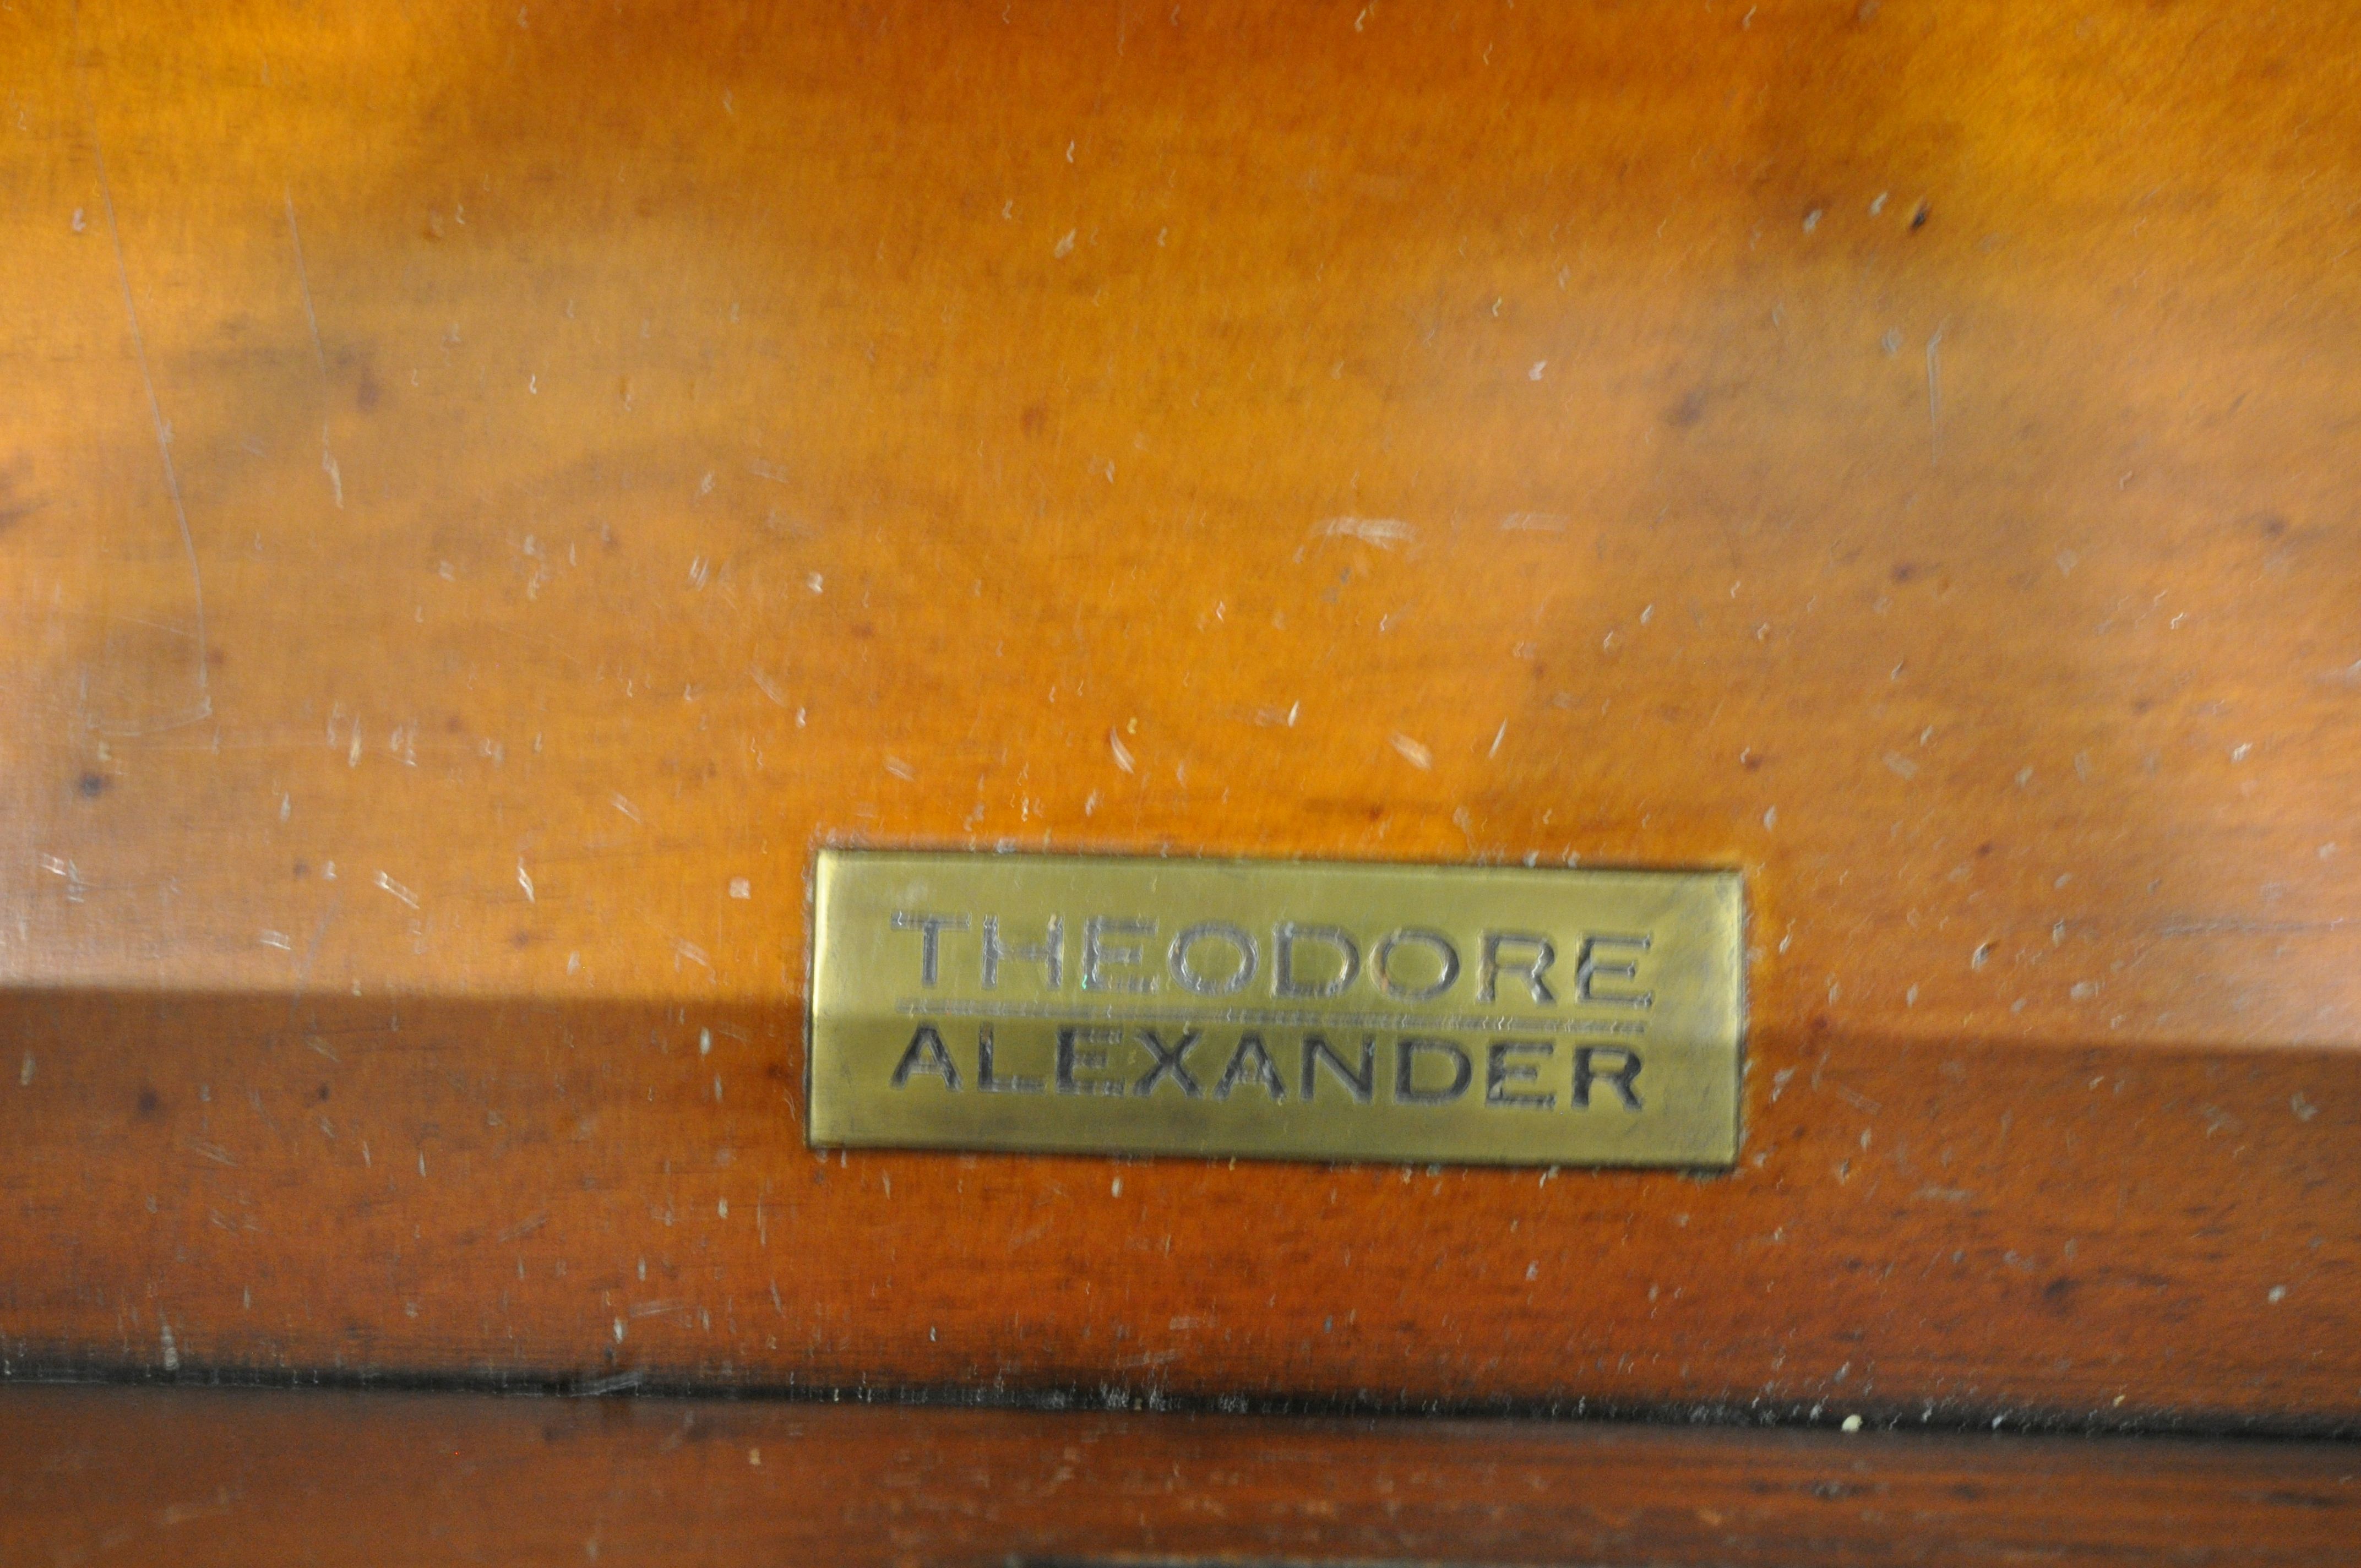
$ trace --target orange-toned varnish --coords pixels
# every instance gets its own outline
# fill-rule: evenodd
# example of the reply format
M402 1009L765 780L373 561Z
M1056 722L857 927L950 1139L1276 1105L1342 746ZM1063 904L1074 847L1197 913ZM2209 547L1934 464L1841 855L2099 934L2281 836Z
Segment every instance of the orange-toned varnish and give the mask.
M2361 1418L2361 85L2345 4L1098 6L156 5L24 0L0 20L0 1353L11 1367L368 1373L1265 1396L1385 1406L1656 1408L2324 1428ZM1753 914L1745 1152L1724 1176L813 1154L801 1138L805 868L816 843L1741 868Z

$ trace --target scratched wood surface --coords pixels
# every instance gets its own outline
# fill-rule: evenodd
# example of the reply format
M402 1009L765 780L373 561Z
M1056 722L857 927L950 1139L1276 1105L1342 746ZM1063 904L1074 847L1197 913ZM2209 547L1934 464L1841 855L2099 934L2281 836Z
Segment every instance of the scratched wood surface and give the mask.
M352 1563L976 1564L1382 1562L1757 1564L2055 1563L2314 1564L2350 1553L2361 1508L2361 1460L2350 1445L1730 1431L1524 1423L1358 1422L906 1409L652 1399L568 1401L403 1395L15 1389L0 1394L0 1555L11 1562Z
M2335 1426L2361 1417L2361 526L2350 447L2361 410L2361 76L2343 5L1401 6L213 6L24 1L0 15L0 1344L11 1365L950 1384L1405 1401L1702 1403L1806 1412ZM1728 1179L874 1156L818 1162L799 1135L805 870L816 842L1739 867L1754 910L1746 1154Z

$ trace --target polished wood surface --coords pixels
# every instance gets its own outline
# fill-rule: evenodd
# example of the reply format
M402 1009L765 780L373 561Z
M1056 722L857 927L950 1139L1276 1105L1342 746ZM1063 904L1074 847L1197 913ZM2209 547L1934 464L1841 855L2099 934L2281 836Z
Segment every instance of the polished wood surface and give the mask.
M2349 446L2361 405L2355 49L2343 5L1213 7L168 6L27 1L0 15L10 104L0 143L0 1335L16 1365L449 1369L489 1377L656 1373L738 1383L953 1382L1410 1401L1644 1403L2334 1426L2361 1418L2361 540ZM816 1161L800 1136L805 872L818 842L1737 867L1754 913L1746 1149L1729 1179L885 1156Z
M2049 1563L2311 1564L2347 1560L2361 1521L2361 1458L2350 1445L1780 1433L1518 1423L1358 1422L914 1409L653 1399L566 1401L401 1395L18 1389L0 1393L0 1560L48 1563L114 1559L194 1565L451 1561L528 1563L1020 1564L1251 1563L1797 1564Z
M0 1278L0 1345L19 1369L439 1374L521 1385L612 1378L842 1388L893 1383L1149 1401L1173 1396L1475 1410L1673 1406L1678 1413L1835 1421L1850 1412L1948 1423L2352 1431L2357 1406L2352 1176L2361 1065L2342 1058L2297 1080L2269 1057L1835 1046L1765 1095L1747 1156L1729 1177L885 1153L807 1154L796 1135L793 1016L755 1008L169 998L20 999L9 1015L19 1036L50 1042L20 1089L5 1189L21 1246ZM2323 1105L2307 1121L2289 1113L2291 1091Z

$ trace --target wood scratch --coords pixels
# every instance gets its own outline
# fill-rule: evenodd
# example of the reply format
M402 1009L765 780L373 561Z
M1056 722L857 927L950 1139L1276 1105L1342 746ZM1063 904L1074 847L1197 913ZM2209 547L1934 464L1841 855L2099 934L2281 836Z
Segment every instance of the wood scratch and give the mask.
M1939 368L1939 347L1948 322L1938 324L1927 345L1927 370L1929 422L1930 467L1939 464L1939 420L1941 405Z
M322 467L331 479L335 503L340 510L344 506L340 467L333 455L328 401L330 393L329 375L302 247L291 188L282 188L299 282L321 382L323 399Z
M82 69L80 84L90 127L96 175L137 362L148 404L164 477L191 574L195 627L194 675L199 698L192 709L165 722L142 727L138 733L198 722L211 715L206 654L205 619L201 570L170 450L170 433L161 411L145 346L106 168L94 101L89 92L86 64ZM74 13L75 55L82 58L78 6Z
M543 1228L548 1222L549 1216L546 1210L541 1210L497 1234L496 1240L505 1243L520 1239Z
M1415 541L1415 530L1409 522L1394 518L1370 518L1345 515L1322 520L1317 526L1317 533L1331 537L1352 537L1380 549L1392 550L1395 546Z
M327 905L315 924L305 950L295 972L289 1000L289 1027L292 1028L312 972L316 963L324 939L340 907L342 892L339 887L331 896ZM333 1055L323 1049L322 1054L335 1059Z

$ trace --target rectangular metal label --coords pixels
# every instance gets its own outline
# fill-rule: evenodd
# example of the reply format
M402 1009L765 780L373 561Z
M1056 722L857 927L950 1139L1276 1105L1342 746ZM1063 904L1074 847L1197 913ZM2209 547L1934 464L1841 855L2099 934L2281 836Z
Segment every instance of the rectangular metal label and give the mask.
M1728 1166L1737 1157L1742 1025L1742 891L1736 874L821 850L816 863L807 1134L813 1146L899 1146L1409 1162Z

